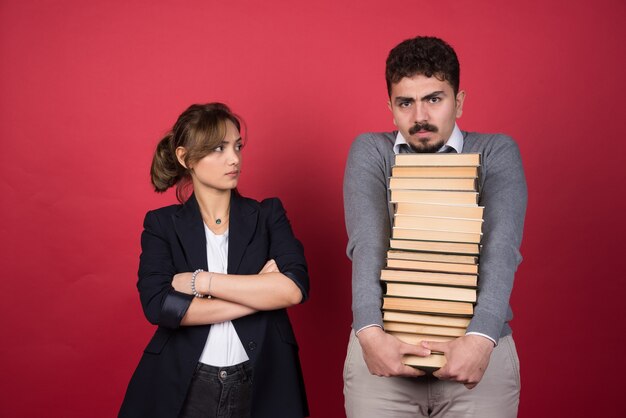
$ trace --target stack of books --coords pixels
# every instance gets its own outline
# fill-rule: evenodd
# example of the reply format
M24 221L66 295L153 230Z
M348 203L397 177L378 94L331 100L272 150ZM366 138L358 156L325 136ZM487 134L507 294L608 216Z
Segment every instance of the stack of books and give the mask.
M397 154L389 184L391 200L395 208L393 227L386 267L380 274L386 290L383 300L383 316L385 331L405 342L418 345L422 341L449 341L464 334L472 316L477 296L479 247L482 235L483 207L478 206L479 196L480 154L457 154L451 153L423 154ZM404 363L418 368L435 369L445 365L445 357L440 353L433 353L429 357L405 356Z

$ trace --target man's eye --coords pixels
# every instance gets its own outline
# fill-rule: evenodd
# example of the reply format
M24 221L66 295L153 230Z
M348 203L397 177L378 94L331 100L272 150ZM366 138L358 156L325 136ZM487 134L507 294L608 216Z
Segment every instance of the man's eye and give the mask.
M402 102L398 105L402 108L405 108L410 106L411 104L411 102Z
M440 97L433 97L429 99L429 103L437 103L442 100L441 99Z

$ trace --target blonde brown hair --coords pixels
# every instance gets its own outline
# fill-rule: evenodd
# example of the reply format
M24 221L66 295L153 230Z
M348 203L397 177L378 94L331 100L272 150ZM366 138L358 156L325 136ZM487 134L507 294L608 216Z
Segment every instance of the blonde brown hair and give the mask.
M230 121L241 131L241 120L224 103L210 103L206 104L193 104L181 114L171 130L158 143L153 159L151 169L151 180L156 192L164 192L175 185L177 198L182 204L190 195L191 176L188 167L212 152L221 144L225 137L227 128L226 123ZM180 163L175 155L177 147L184 147L186 151L184 158L185 167Z

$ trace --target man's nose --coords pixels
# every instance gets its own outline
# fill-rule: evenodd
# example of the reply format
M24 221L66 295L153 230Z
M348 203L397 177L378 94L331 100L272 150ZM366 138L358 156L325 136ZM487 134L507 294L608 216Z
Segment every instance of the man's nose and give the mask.
M428 121L428 117L429 117L427 108L422 102L418 102L415 104L414 111L414 120L413 122L419 123L423 122Z

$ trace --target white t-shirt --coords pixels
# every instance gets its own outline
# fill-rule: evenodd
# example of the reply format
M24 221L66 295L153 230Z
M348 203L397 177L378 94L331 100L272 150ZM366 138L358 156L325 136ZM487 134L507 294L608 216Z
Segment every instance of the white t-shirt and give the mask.
M243 362L249 359L238 335L231 321L225 321L227 322L212 324L205 346L201 355L199 361L206 364L219 367L232 366ZM208 271L216 273L227 273L228 254L228 230L222 235L216 235L204 224L207 246L207 251Z

